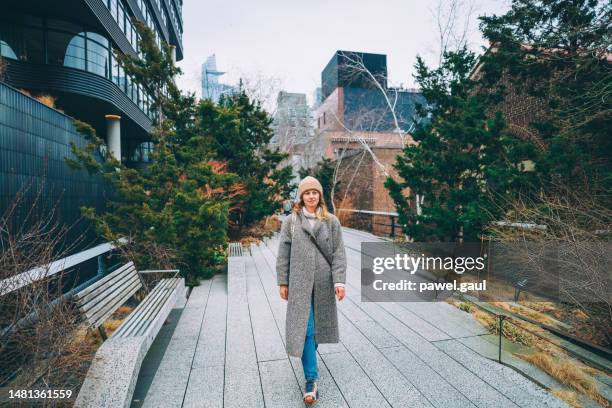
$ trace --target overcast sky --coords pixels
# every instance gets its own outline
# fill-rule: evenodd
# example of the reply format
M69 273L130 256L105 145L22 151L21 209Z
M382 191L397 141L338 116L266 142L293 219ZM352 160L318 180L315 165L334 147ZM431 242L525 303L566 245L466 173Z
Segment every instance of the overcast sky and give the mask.
M321 72L336 50L346 50L387 54L389 82L393 85L403 84L407 87L414 87L413 67L418 54L431 63L436 63L440 41L434 10L439 0L315 0L303 1L269 0L184 0L183 12L184 28L183 42L184 58L179 64L184 73L179 80L179 86L200 96L201 65L209 55L216 53L218 68L228 73L221 77L221 82L235 84L241 76L262 81L271 87L293 92L306 93L310 103L315 88L320 85ZM470 26L469 43L474 50L485 44L478 31L477 15L504 13L508 8L508 0L462 0L461 14L464 18L470 1L475 10ZM462 18L457 21L458 26L464 25Z

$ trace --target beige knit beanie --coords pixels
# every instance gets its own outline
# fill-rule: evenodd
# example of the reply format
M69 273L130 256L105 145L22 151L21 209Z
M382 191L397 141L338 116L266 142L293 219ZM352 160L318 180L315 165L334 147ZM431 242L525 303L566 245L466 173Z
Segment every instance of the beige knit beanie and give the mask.
M308 176L301 180L299 184L297 196L298 200L302 199L302 194L308 190L313 189L317 190L322 198L323 192L322 186L319 181L315 178L311 176Z

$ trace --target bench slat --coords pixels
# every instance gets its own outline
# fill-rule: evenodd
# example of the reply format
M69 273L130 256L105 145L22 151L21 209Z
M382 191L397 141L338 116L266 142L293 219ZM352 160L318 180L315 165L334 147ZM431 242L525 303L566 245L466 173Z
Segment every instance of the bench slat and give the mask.
M116 299L113 303L109 303L107 307L93 315L88 316L88 318L92 323L96 327L100 326L117 308L128 300L139 288L141 284L139 280L138 282L129 287L123 292L123 296L118 297L114 298Z
M166 280L161 280L151 291L147 296L137 307L115 332L112 336L118 336L130 329L130 327L137 323L140 316L147 311L151 304L157 297L161 296L163 292L162 290L167 284Z
M119 332L119 337L135 337L137 330L151 313L155 308L156 303L164 299L165 295L165 290L161 290L156 293L155 297L151 298L149 302L147 303L146 308L142 309L142 313L138 316L140 317L131 318L129 324L125 326L124 330L120 334Z
M129 262L116 270L105 276L101 279L95 282L91 285L78 292L75 296L76 299L80 299L84 297L115 277L126 272L130 268L135 269L133 262Z
M148 328L155 320L158 314L163 307L167 300L172 294L179 282L179 280L170 283L167 287L163 289L163 295L154 301L152 306L147 313L140 318L140 322L130 330L125 335L132 336L137 336L141 335L146 332Z
M136 272L127 274L117 276L114 280L107 285L100 287L93 292L80 299L76 302L79 307L85 310L92 308L96 304L103 301L108 296L110 292L118 291L125 286L126 282L132 281L139 278Z
M174 279L162 279L151 292L138 306L113 334L113 336L122 337L127 337L134 331L134 327L138 325L141 320L151 311L154 305L157 300L164 297L166 289L175 287L176 283L172 282Z
M113 301L117 296L121 295L124 290L129 287L132 287L135 283L138 284L138 289L142 285L138 276L133 275L127 276L120 282L110 287L88 302L83 304L78 304L82 312L91 315Z

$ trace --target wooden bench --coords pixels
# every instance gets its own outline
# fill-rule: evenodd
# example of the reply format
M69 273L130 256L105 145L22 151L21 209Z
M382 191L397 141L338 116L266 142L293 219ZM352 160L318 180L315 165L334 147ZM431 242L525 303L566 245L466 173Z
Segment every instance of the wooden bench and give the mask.
M144 282L137 272L133 262L129 262L81 291L74 295L74 299L85 320L91 328L98 328L103 339L106 340L107 336L103 326L104 321L140 289L144 286Z
M91 407L95 406L114 407L129 407L143 359L173 307L180 298L185 296L185 286L184 279L176 276L160 280L156 285L113 333L108 339L102 325L105 320L141 288L146 286L132 261L79 292L74 297L77 305L88 325L99 330L105 341L96 353L76 400L74 407Z

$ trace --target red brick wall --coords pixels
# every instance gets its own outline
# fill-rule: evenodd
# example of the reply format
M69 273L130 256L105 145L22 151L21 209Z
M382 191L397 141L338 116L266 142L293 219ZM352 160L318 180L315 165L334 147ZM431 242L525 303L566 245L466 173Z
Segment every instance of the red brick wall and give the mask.
M351 209L390 212L397 212L393 201L384 185L386 178L385 174L378 164L374 162L371 155L366 151L361 149L354 155L343 158L339 168L339 179L341 183L335 195L338 208L342 205L342 198L346 195L349 199ZM349 225L362 228L380 235L390 235L391 229L389 216L373 215L365 215L359 216L355 215L350 218ZM397 179L397 172L392 166L396 160L396 156L401 153L401 148L374 148L372 150L380 162L384 164L390 176ZM407 188L404 195L408 197L409 192ZM399 234L399 227L394 231Z
M531 125L531 123L539 121L546 115L548 102L543 98L538 98L521 93L513 83L506 78L499 81L507 88L507 93L505 99L497 106L491 109L491 115L496 110L501 110L506 120L508 129L511 134L525 139L529 139L541 144L536 131Z

